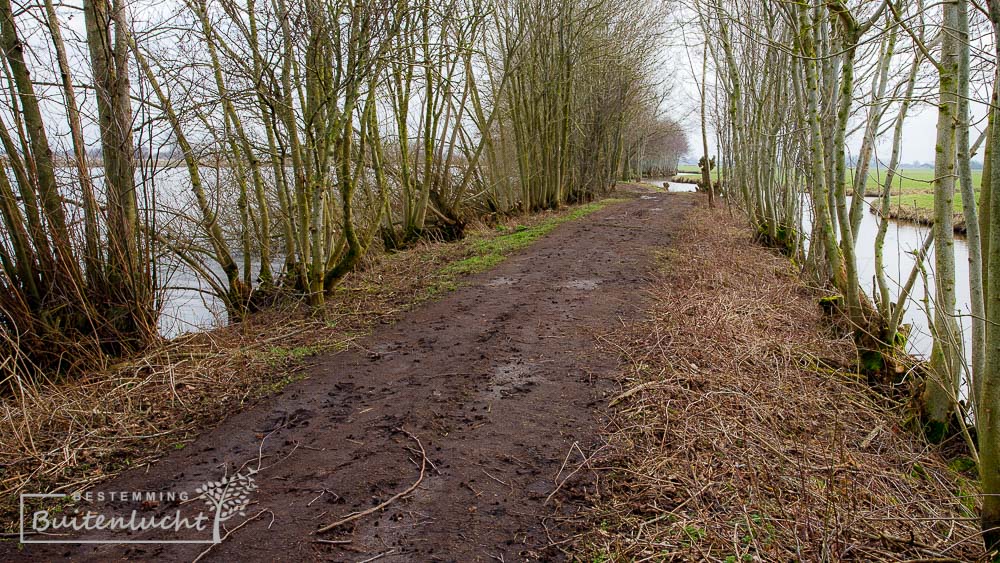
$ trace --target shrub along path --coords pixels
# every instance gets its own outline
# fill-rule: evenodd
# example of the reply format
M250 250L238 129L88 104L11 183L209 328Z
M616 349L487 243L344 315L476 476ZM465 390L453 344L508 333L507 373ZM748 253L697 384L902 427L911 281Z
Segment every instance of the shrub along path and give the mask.
M206 553L203 560L296 560L469 561L551 559L560 555L560 543L577 531L571 522L594 490L595 474L582 468L601 447L602 416L618 367L617 350L599 348L596 337L642 315L648 305L644 290L655 270L655 255L670 244L671 234L699 202L698 196L649 192L561 227L492 270L473 276L467 285L409 313L341 353L315 357L307 379L290 384L280 394L234 416L146 470L132 470L96 488L105 491L186 491L236 472L260 468L247 512L224 523L231 535ZM150 559L191 561L205 550L205 545L29 546L9 556L43 559L65 556L78 560ZM169 514L192 506L166 502L143 504L140 515ZM362 515L322 533L316 530L356 513ZM131 510L128 504L117 503L114 511Z

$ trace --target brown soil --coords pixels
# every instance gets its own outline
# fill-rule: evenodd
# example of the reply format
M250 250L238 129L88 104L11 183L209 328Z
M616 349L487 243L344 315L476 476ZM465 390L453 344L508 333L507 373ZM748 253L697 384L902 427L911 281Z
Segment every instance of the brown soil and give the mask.
M246 467L261 468L245 526L238 517L228 523L232 534L201 560L234 561L324 560L343 561L515 561L559 558L558 545L573 534L573 517L595 491L594 473L578 470L601 446L601 415L618 366L617 354L598 347L596 336L642 315L648 304L643 291L655 269L654 253L667 247L679 224L700 199L695 195L650 193L567 224L491 271L473 277L469 284L356 341L348 351L316 357L306 379L288 385L280 394L236 415L146 470L131 470L95 489L106 491L188 491ZM205 547L196 545L80 546L27 546L18 552L10 543L0 547L1 558L94 560L145 559L191 562ZM415 490L378 511L322 534L316 530L353 512L368 510L420 481ZM178 509L172 502L143 507L150 514L166 514Z
M323 352L340 351L428 300L460 285L465 274L482 270L523 246L522 232L537 233L621 200L610 199L590 204L513 217L493 217L489 224L478 224L466 239L455 243L424 242L406 251L391 253L371 249L360 266L328 297L321 313L294 301L283 301L236 324L182 336L152 347L141 355L70 380L45 381L20 386L18 393L0 400L0 516L4 533L17 533L19 493L88 490L130 468L144 466L191 442L206 429L308 374L304 360Z

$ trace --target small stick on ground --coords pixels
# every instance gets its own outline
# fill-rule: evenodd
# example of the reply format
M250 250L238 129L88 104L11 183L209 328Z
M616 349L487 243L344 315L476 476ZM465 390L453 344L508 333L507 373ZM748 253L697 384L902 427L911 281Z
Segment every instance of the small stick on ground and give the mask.
M570 473L567 477L557 484L557 487L548 495L543 504L547 505L554 495L556 495L562 487L582 469L589 464L592 459L606 447L602 446L595 451L591 456L586 456L575 441L568 454L566 460L568 460L570 454L574 448L578 451L584 459L578 467ZM566 461L564 461L563 467L565 468ZM560 473L561 475L562 470L561 468Z
M316 533L323 533L363 517L374 513L380 511L395 501L412 493L421 483L425 475L428 459L424 448L420 440L414 435L404 429L398 429L416 442L420 449L422 458L419 477L410 487L376 506L360 512L353 513L337 521L318 529Z
M384 552L367 559L357 562L360 563L369 563L376 560L380 559L395 552L395 550L391 550Z
M221 538L220 543L214 543L212 544L198 555L191 563L197 563L217 546L223 542L234 533L245 525L266 513L270 513L274 518L274 514L270 510L264 509L253 516L247 519L229 531Z

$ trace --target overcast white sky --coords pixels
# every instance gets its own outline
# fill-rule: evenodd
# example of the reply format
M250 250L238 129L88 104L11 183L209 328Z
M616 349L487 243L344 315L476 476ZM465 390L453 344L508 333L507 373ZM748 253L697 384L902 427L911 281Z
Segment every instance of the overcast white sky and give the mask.
M937 108L927 105L922 105L917 109L911 110L904 128L901 163L908 163L919 161L925 163L933 163L935 156L935 143L937 116ZM676 91L674 98L677 104L670 112L671 117L679 120L686 128L691 146L689 157L700 156L700 112L698 90L688 75ZM877 156L884 161L888 160L891 149L891 132L883 136L877 150ZM981 119L985 114L985 106L977 104L973 111L973 120ZM856 153L860 147L860 138L853 138L849 144L849 149ZM981 130L981 127L971 132L973 143ZM982 160L982 149L973 160Z
M689 156L700 155L700 111L698 89L687 66L685 55L682 49L673 49L677 54L676 63L683 66L677 70L676 75L679 79L670 102L673 106L668 109L670 116L681 122L686 128L692 149ZM910 110L904 129L901 163L918 162L933 163L935 156L935 144L937 113L936 107L926 104L922 104ZM877 151L880 159L887 162L891 148L891 132L883 136ZM979 122L986 115L986 105L974 103L972 109L973 123ZM849 143L849 149L857 153L861 143L860 138L854 138ZM982 124L971 132L973 143L982 129ZM973 159L982 161L982 149Z
M682 31L678 29L665 38L664 58L668 71L675 83L673 94L669 102L672 106L666 109L670 116L678 120L687 128L691 150L689 157L700 157L700 120L699 91L689 62ZM937 108L931 104L923 103L912 106L904 127L901 163L915 162L933 163L935 156L935 145ZM974 101L971 106L973 129L971 136L974 143L982 128L987 106ZM891 130L880 141L876 154L883 162L888 160L891 150ZM691 51L699 81L701 68L701 46L696 44ZM861 146L860 133L848 141L848 147L855 155ZM883 119L883 127L893 119L894 113ZM708 81L710 90L714 80L710 68ZM982 161L982 148L972 159ZM983 98L987 95L981 91L971 96ZM711 135L709 144L714 144Z

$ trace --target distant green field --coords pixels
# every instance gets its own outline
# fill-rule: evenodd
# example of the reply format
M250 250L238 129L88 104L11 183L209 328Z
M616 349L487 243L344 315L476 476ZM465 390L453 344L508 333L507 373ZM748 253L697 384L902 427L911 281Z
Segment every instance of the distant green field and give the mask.
M700 180L701 178L701 173L700 169L696 166L678 166L678 176L690 176ZM711 173L713 180L718 180L718 169L713 169Z
M933 210L934 200L933 196L935 173L933 169L904 169L899 171L893 182L892 193L894 206L915 207L919 209L929 211ZM867 190L872 194L879 189L879 180L884 178L884 173L871 172L868 177ZM982 178L982 170L973 170L973 185L978 199ZM962 209L962 198L957 187L953 206L958 214Z
M929 212L933 211L934 202L934 198L933 194L926 193L905 193L897 195L893 195L892 203L893 207L901 206L915 208ZM961 194L956 193L954 200L954 209L956 213L961 213L963 202ZM977 204L978 202L979 194L977 190Z
M902 169L897 172L892 191L894 206L915 207L922 210L932 211L933 207L933 197L935 173L933 169L920 168L916 169ZM866 188L868 195L874 195L879 190L880 180L884 180L885 171L870 171ZM679 175L700 177L700 170L695 166L681 166L679 170ZM982 170L973 170L973 183L977 196L977 202L982 179ZM956 192L955 203L955 212L961 212L962 206L962 199L960 194ZM713 178L717 180L717 170L713 170Z
M933 169L904 169L897 172L897 176L894 180L894 193L899 187L902 192L913 191L925 191L929 193L933 192L933 182L935 178L935 173ZM869 180L867 186L870 188L877 188L880 177L884 179L884 171L878 173L872 171L869 175ZM977 189L981 185L982 175L982 170L973 170L973 182Z

